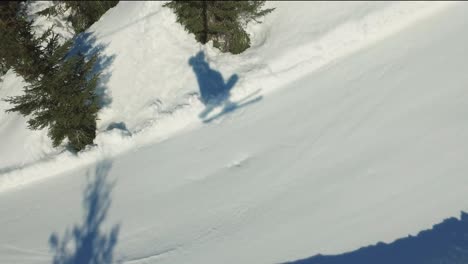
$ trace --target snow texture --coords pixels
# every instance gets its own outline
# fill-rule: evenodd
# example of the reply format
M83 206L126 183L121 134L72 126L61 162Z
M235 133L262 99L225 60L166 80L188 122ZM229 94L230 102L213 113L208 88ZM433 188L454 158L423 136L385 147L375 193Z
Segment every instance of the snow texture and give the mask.
M222 54L210 45L201 46L175 22L175 15L160 2L120 2L79 38L77 48L89 53L100 50L102 77L99 90L103 107L99 113L97 144L77 155L51 147L45 131L28 131L23 117L0 112L0 263L92 263L92 259L105 263L281 263L320 254L338 254L381 241L389 242L427 228L468 208L468 166L465 161L468 147L467 97L468 63L464 56L468 40L466 35L468 4L448 2L359 2L341 3L319 2L272 2L267 5L277 9L261 24L249 26L253 46L241 55ZM10 70L0 85L0 98L20 93L24 82ZM207 93L218 99L205 101ZM0 110L9 107L1 100Z

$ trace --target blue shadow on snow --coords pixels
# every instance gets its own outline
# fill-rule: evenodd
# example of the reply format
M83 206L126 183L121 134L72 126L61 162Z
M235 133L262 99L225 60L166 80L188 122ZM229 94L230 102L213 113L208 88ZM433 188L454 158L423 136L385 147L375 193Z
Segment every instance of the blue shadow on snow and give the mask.
M71 56L80 53L84 55L88 58L90 58L94 55L97 55L97 60L92 71L92 75L99 73L99 77L95 93L98 97L100 107L105 107L109 106L112 102L112 100L108 93L108 83L112 75L111 67L116 57L115 54L110 55L105 52L108 44L99 43L93 33L94 32L84 32L74 37L74 44L68 55Z
M196 76L200 92L200 100L206 106L203 112L199 114L200 118L204 119L204 122L209 122L219 117L224 114L231 112L236 109L258 101L263 97L259 96L248 101L242 100L242 102L230 102L230 92L236 84L239 78L237 74L230 76L226 82L220 72L212 69L205 59L205 55L203 51L201 51L189 59L188 63L192 68ZM218 106L224 106L223 110L218 114L212 117L205 119L213 109ZM244 99L250 98L252 96L249 96ZM254 96L258 91L253 94Z
M441 223L434 225L432 229L422 231L415 236L410 236L400 239L388 244L380 242L375 245L361 248L354 251L337 255L318 255L303 259L286 263L295 264L464 264L468 263L468 214L462 211L460 220L454 217L446 219Z
M110 196L113 184L108 183L106 179L111 167L111 162L105 161L97 165L95 172L94 179L88 183L84 193L83 205L85 212L82 225L74 225L72 229L67 229L61 238L55 232L49 236L49 244L51 249L54 254L52 264L109 264L114 263L113 254L118 238L120 226L116 225L112 226L108 234L102 230L102 225L107 215L111 202Z

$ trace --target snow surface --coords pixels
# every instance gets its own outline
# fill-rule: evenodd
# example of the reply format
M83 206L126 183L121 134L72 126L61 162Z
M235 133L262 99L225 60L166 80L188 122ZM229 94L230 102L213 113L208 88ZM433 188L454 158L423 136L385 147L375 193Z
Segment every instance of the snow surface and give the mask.
M97 145L76 156L64 151L52 149L44 131L28 131L20 115L0 113L0 139L0 263L50 263L52 258L73 259L72 263L85 263L91 257L114 256L113 262L132 263L279 263L319 254L341 253L380 241L388 242L430 227L442 219L468 209L468 165L464 161L468 144L467 100L468 62L463 56L468 42L466 35L468 5L464 3L418 2L403 3L379 2L326 3L322 2L268 2L277 9L261 24L249 26L254 46L241 55L221 54L209 45L202 47L176 23L174 15L159 2L120 2L87 31L108 62L103 68L103 92L109 99L99 114ZM205 108L198 98L198 83L187 60L201 50L205 51L210 66L226 77L236 74L240 76L229 100L236 102L260 89L261 98L242 108L234 109L209 123L203 123L197 115ZM23 82L10 71L0 86L0 98L19 93ZM2 100L0 109L8 108Z

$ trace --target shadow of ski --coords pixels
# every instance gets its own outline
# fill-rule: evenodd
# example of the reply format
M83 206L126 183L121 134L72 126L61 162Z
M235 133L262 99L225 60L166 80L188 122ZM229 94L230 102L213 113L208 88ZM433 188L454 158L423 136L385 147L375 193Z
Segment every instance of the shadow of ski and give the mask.
M249 105L257 102L264 98L263 97L262 95L255 96L260 93L261 89L259 89L254 92L248 95L240 100L235 102L231 102L227 101L224 106L221 112L218 113L208 118L203 119L203 123L209 123L223 116L241 108L245 107Z

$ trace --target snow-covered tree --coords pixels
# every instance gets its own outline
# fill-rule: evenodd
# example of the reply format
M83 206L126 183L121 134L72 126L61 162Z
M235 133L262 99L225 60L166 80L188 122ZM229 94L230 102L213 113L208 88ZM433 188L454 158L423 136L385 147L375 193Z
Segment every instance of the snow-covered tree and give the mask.
M70 41L58 48L48 59L48 69L42 73L40 77L26 86L23 95L7 98L6 100L14 106L6 111L17 112L30 117L28 124L30 129L39 129L48 128L48 133L53 142L54 147L60 145L64 139L68 139L70 147L76 151L80 151L87 145L92 144L96 134L96 120L99 107L95 90L99 74L92 74L97 55L86 61L84 55L77 54L67 58L67 54L71 45Z
M273 8L267 9L262 9L266 1L205 1L172 1L164 5L173 9L177 17L177 21L184 26L186 30L195 35L196 40L204 44L213 39L213 45L222 51L237 54L242 52L250 46L250 39L244 28L246 24L252 21L259 23L258 19L273 11Z
M50 45L56 45L55 37L51 29L44 32L41 37L35 37L33 32L32 21L28 21L26 13L26 6L22 2L11 2L3 2L0 6L0 37L1 41L0 48L0 56L2 67L5 70L12 68L28 82L37 78L44 69L45 64L43 59L46 53L55 48ZM43 47L40 45L48 38L47 44Z
M94 23L109 9L115 6L119 1L114 0L110 1L56 1L65 4L66 8L70 8L71 12L70 16L68 18L76 32L79 33L84 31L90 26Z
M5 70L11 68L29 84L25 86L23 95L4 99L13 106L7 112L16 112L29 117L28 124L30 129L39 129L48 128L48 133L55 147L61 144L64 140L68 138L69 146L76 151L80 151L88 145L93 143L96 133L96 120L99 107L95 90L99 74L92 73L98 54L87 60L83 54L70 55L73 39L60 46L58 35L50 28L39 37L35 37L32 26L33 22L27 19L25 3L15 2L7 2L0 5L0 56L0 70ZM72 10L72 19L77 19L76 24L82 31L97 20L106 10L117 3L117 1L102 3L94 2L90 4L81 4L76 1L71 1L67 4ZM53 15L61 5L59 0L57 4L41 11L41 15ZM85 12L93 7L97 7L94 12L87 13Z

